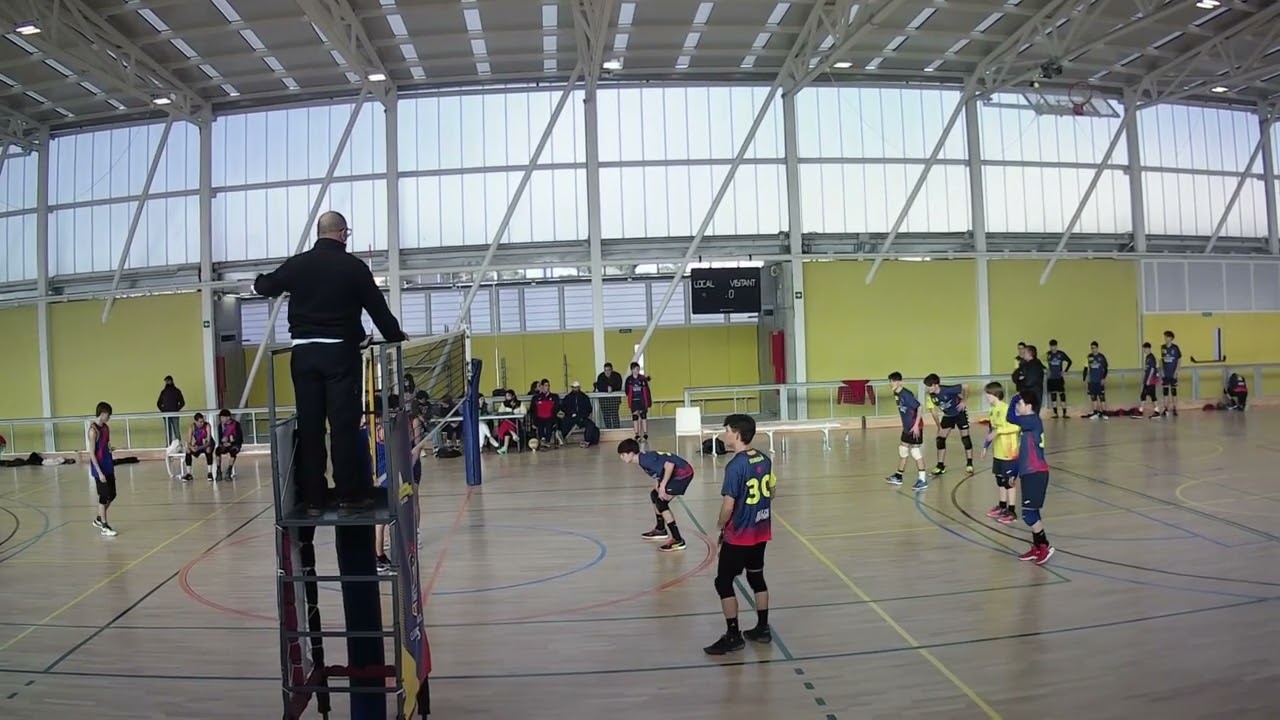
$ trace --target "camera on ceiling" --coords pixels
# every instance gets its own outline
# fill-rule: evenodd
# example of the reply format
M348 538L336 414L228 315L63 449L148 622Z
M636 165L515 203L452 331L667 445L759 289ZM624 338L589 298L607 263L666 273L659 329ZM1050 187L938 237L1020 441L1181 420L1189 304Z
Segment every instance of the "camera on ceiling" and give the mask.
M1030 86L1033 88L1038 88L1042 80L1051 80L1063 75L1063 67L1057 60L1048 60L1041 65L1039 69L1039 74L1031 81Z

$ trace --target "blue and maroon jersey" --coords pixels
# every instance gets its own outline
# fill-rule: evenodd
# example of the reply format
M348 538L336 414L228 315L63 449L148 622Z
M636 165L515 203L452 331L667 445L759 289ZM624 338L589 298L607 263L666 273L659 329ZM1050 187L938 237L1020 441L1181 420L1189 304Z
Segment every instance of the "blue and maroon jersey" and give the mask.
M938 392L929 394L930 399L944 417L956 417L962 412L964 403L963 394L965 386L958 384L940 386Z
M366 477L372 476L375 487L384 487L387 477L387 457L384 439L380 438L373 445L370 453L365 455L366 459L365 463ZM364 447L370 447L370 432L367 426L362 429Z
M98 424L95 420L92 424L97 431L97 436L92 451L97 463L103 473L112 474L114 469L114 462L110 446L110 432L108 424ZM91 463L90 471L93 478L100 479L98 472Z
M694 471L691 465L684 459L677 455L654 451L639 453L638 464L655 482L661 482L665 472L666 463L672 463L674 467L671 478L668 483L667 490L671 493L680 493L686 489L694 476Z
M920 403L911 391L904 387L895 392L895 396L904 431L913 431L920 423Z
M219 440L221 444L236 447L240 447L243 443L243 435L240 424L237 420L232 419L227 422L219 424Z
M1173 377L1176 373L1182 357L1180 347L1175 343L1170 343L1162 347L1162 369L1165 377Z
M750 546L771 541L771 501L776 482L772 472L772 465L770 457L752 448L736 454L727 464L721 495L735 499L732 517L723 529L724 542L731 545Z
M198 448L212 447L212 433L209 424L199 425L193 423L191 434L194 446Z
M1143 386L1153 386L1157 384L1158 373L1157 368L1157 363L1154 353L1148 352L1145 358L1145 365L1143 381Z
M628 401L628 407L634 409L642 407L646 409L652 406L651 390L648 376L642 374L641 376L628 375L624 383L624 388Z
M1017 476L1021 477L1033 473L1048 473L1049 467L1044 450L1044 431L1042 419L1037 414L1021 415L1016 414L1017 401L1010 404L1007 414L1008 421L1018 426L1021 431L1019 438L1019 448L1016 460L1017 466Z

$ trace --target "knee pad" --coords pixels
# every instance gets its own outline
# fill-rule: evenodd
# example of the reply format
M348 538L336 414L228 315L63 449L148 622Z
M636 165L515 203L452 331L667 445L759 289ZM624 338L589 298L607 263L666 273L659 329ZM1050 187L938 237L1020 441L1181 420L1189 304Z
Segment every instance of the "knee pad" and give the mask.
M656 498L655 504L659 512L665 513L669 511L670 507L669 501L664 500L660 498ZM656 497L656 490L655 495Z
M1174 386L1169 388L1169 392L1173 397L1177 397L1177 388L1178 387Z
M947 443L947 438L941 435L936 438L936 448L939 450L945 450Z
M659 499L658 494L656 488L651 490L650 497L651 502L656 505L659 503Z
M1162 387L1162 396L1167 397L1168 397L1170 393L1170 388L1166 385Z
M1041 521L1041 513L1039 508L1022 508L1022 519L1029 528Z
M903 459L907 458L909 454L908 448L904 445L899 445L899 457Z
M733 598L735 594L734 592L733 577L719 575L714 579L714 584L719 596L722 600L726 599Z
M972 440L969 435L961 435L961 441L963 446L966 451L971 451L973 446Z
M768 588L763 573L763 568L756 570L746 570L747 583L755 594L766 592Z
M923 452L919 446L910 448L909 453L913 459L918 460L923 460Z
M1009 477L1001 475L997 475L996 480L997 486L1001 488L1008 489L1011 485Z
M1106 400L1106 394L1105 390L1100 392L1099 392L1097 397L1100 402L1105 402Z

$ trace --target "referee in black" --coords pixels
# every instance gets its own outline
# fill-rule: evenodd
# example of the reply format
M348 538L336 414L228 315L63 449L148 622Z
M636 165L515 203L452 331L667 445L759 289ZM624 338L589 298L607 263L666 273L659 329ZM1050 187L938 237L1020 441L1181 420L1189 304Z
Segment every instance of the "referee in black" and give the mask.
M297 471L302 498L310 515L319 516L327 504L325 425L329 426L336 500L342 510L358 510L372 506L370 479L362 474L360 430L362 374L361 347L366 339L361 313L366 310L385 341L402 342L407 339L365 263L346 251L351 232L344 215L328 211L317 219L317 241L311 249L288 259L276 271L258 276L253 287L257 294L273 298L289 293L288 323L294 346L291 356L291 374L296 400L298 439Z

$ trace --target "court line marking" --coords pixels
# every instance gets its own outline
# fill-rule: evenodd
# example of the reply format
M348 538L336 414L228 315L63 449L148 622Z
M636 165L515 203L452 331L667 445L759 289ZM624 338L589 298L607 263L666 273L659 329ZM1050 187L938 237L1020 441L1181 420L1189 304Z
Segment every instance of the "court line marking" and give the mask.
M1002 716L984 700L969 686L949 669L899 624L823 553L781 516L774 512L773 517L797 539L823 564L914 649L965 695L992 720L1002 720Z
M458 533L471 501L474 495L475 487L469 486L457 510L453 523L443 538L435 565L425 585L420 591L421 607L425 619L425 609L429 602L435 585L439 577L449 550Z
M1280 497L1280 493L1272 493L1256 495L1223 485L1211 478L1187 480L1176 488L1174 493L1179 502L1191 507L1208 507L1219 512L1225 512L1263 517L1280 517L1278 513L1264 513L1255 511L1233 510L1222 508L1212 507L1211 503L1232 502L1243 502L1247 500L1273 500ZM1184 496L1185 491L1192 487L1207 483L1212 483L1239 493L1242 497L1213 501L1193 501Z
M184 530L164 541L145 554L101 581L80 595L48 615L40 623L44 623L54 619L75 606L134 567L157 553L161 550L220 514L225 508L225 506L207 515ZM0 646L0 653L35 631L39 627L32 627ZM254 493L260 492L260 488L254 487L235 499L240 500Z

